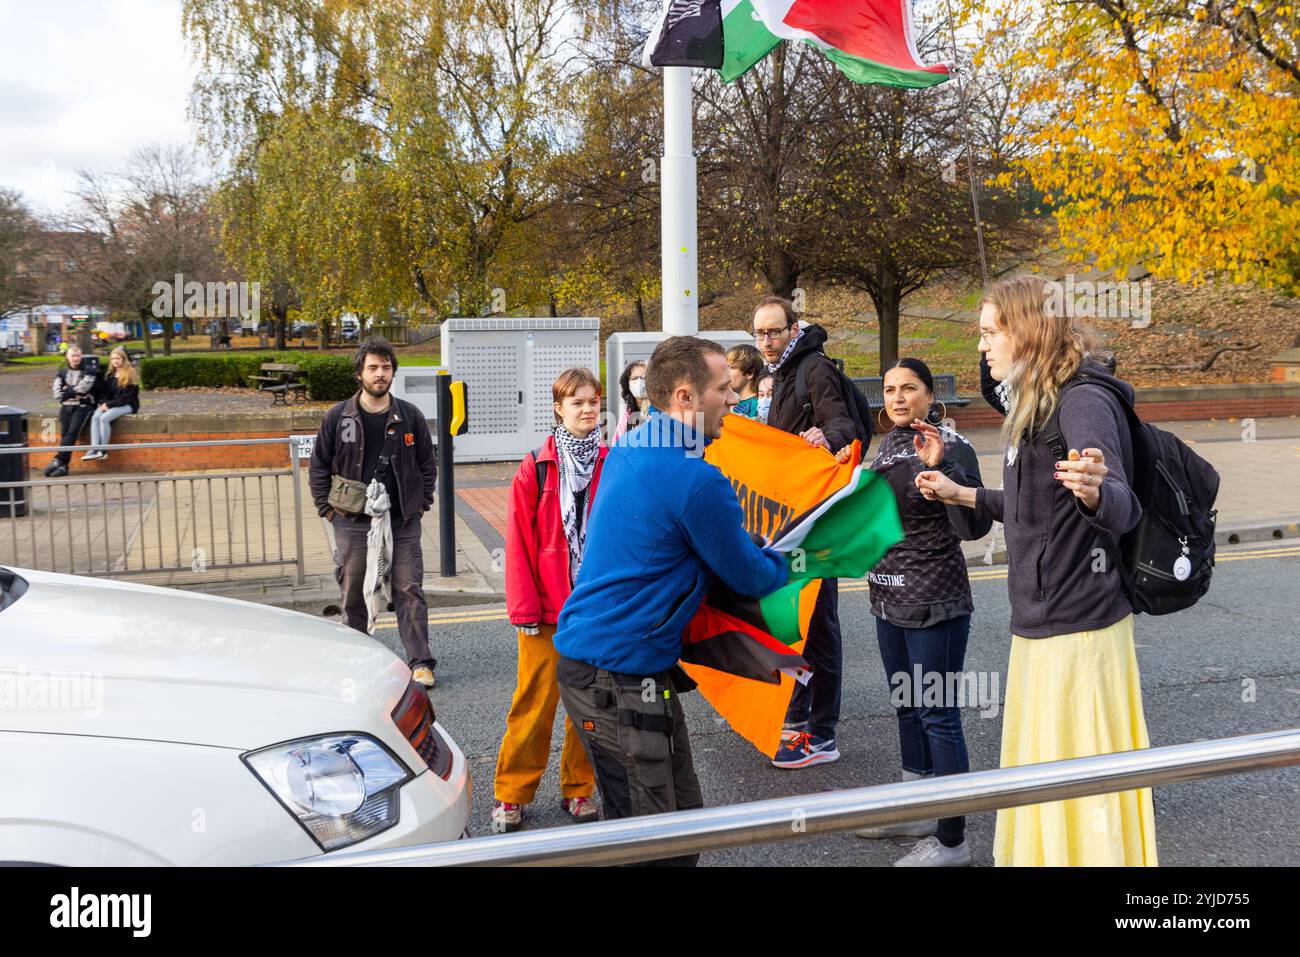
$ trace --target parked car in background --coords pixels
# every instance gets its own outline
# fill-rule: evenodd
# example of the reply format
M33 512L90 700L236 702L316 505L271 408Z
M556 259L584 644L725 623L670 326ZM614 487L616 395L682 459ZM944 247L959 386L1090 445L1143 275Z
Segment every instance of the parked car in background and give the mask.
M412 681L410 668L378 642L338 623L261 605L133 583L0 567L0 863L82 866L125 865L246 865L317 857L334 851L382 848L458 839L466 834L471 782L464 756L436 719L426 692Z
M356 341L359 337L361 326L360 322L355 316L344 316L339 321L339 336L340 340L345 342Z

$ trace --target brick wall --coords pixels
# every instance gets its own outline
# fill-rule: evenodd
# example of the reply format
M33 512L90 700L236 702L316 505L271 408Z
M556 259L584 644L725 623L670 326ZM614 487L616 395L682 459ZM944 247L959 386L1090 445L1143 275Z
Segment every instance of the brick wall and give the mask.
M108 459L82 462L83 451L74 452L70 463L72 471L83 474L112 473L167 473L197 470L269 468L286 468L290 465L287 444L206 446L185 448L133 449L132 444L154 442L228 441L261 438L286 438L290 435L316 433L323 411L297 411L288 413L229 416L209 415L129 415L114 421ZM58 435L46 439L35 419L29 418L30 444L35 448L58 445ZM39 452L29 456L29 467L41 470L51 457ZM90 440L88 427L80 439L83 446Z
M286 468L289 464L287 445L239 446L235 445L188 448L132 449L131 443L270 438L285 438L290 433L257 431L244 433L197 432L193 433L135 433L121 442L116 434L110 446L110 455L106 460L82 461L83 451L74 452L69 466L78 473L154 472L161 473L207 469ZM43 468L48 458L39 454L30 456L32 467ZM59 440L47 444L36 436L32 446L57 445Z
M1289 385L1275 390L1256 386L1240 386L1235 391L1246 394L1233 396L1221 387L1212 387L1213 391L1208 397L1202 397L1211 390L1203 388L1146 390L1152 397L1144 399L1144 390L1138 390L1136 409L1143 421L1171 421L1281 417L1300 415L1300 389ZM1003 418L980 398L974 398L966 408L949 408L948 413L959 431L1000 426Z
M80 473L145 472L167 473L203 469L286 468L289 464L287 445L243 446L233 445L180 449L130 449L130 443L265 438L284 438L292 434L315 434L323 413L320 409L287 412L228 415L130 415L115 421L109 458L102 461L81 462L82 451L73 453L72 469ZM1300 383L1152 389L1138 391L1137 412L1147 421L1282 417L1300 415ZM958 430L999 427L1003 418L977 396L968 407L947 409ZM58 437L46 442L36 419L29 419L32 446L57 445ZM29 456L30 467L42 469L49 459L44 453Z

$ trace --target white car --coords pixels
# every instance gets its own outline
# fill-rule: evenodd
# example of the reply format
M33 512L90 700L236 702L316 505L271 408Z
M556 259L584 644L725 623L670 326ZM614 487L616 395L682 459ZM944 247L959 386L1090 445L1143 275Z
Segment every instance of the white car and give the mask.
M343 625L272 607L139 584L0 567L0 863L59 865L245 865L318 857L331 851L375 849L458 839L466 834L471 785L464 756L435 719L426 691L412 682L409 668L380 643Z

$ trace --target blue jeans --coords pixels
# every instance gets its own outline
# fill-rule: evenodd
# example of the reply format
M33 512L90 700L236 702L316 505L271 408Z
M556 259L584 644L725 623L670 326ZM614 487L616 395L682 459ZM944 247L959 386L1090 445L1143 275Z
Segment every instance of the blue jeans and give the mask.
M949 695L959 680L948 676L962 672L970 625L970 615L963 615L924 629L900 628L878 617L876 622L878 643L898 721L903 770L918 774L940 776L968 772L969 764L962 728L960 709ZM945 846L956 847L964 838L964 816L939 820L937 836ZM924 695L927 686L936 691L931 674L943 676L937 701ZM918 667L922 677L919 687L916 680Z
M131 406L117 406L104 411L96 407L91 419L91 446L102 451L109 445L111 434L111 423L122 416L131 413Z
M803 655L813 674L807 685L796 683L786 715L786 723L803 723L808 733L820 738L835 739L841 705L842 640L838 611L838 579L823 579L810 621Z

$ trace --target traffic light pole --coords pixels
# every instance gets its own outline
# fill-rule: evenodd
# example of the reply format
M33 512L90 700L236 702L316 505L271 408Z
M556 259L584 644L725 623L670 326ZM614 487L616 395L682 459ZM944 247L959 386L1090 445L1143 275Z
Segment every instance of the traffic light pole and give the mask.
M452 412L451 375L445 372L437 376L436 408L438 485L439 542L440 551L441 577L452 577L456 576L455 540L454 475L452 437L450 431Z

